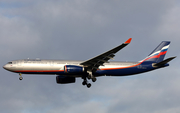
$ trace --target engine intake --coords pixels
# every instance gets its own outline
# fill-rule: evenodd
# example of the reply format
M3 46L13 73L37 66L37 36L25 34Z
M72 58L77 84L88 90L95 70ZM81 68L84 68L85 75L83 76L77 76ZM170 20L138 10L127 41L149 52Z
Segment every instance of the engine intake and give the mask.
M75 79L76 81L75 77L68 77L56 76L56 82L59 84L64 84L71 83L75 83Z
M84 68L80 66L72 65L65 65L64 68L64 72L67 73L80 73L84 72Z

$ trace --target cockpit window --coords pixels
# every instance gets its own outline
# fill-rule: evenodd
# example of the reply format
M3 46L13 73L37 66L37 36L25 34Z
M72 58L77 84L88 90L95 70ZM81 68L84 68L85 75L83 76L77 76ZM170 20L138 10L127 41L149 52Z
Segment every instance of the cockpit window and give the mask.
M12 64L12 62L8 62L8 64Z

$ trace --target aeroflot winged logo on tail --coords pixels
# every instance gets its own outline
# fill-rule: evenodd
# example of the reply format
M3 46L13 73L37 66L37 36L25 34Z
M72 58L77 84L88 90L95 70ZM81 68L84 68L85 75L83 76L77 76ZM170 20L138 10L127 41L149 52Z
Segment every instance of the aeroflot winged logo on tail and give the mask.
M174 59L176 57L171 57L165 60L164 59L170 44L170 41L164 41L159 44L145 59L138 62L109 62L109 60L114 58L116 53L120 50L126 46L131 42L132 38L129 38L127 41L116 47L108 51L88 60L84 61L73 61L57 60L53 60L27 59L10 61L5 65L2 67L5 69L12 72L19 73L19 79L22 80L22 74L43 74L56 75L56 82L59 84L75 83L77 77L78 78L79 77L83 79L82 85L86 85L89 89L91 87L91 83L89 83L90 78L94 83L97 80L96 77L105 76L121 76L132 75L150 71L168 66L169 66L168 62Z

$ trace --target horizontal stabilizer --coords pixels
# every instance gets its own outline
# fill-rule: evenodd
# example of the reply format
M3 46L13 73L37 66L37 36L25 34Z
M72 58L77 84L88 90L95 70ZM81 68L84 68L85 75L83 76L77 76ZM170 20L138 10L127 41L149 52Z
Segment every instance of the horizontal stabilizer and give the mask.
M175 58L177 57L175 56L176 57L171 57L165 60L155 64L152 66L157 66L158 67L163 65L169 62Z

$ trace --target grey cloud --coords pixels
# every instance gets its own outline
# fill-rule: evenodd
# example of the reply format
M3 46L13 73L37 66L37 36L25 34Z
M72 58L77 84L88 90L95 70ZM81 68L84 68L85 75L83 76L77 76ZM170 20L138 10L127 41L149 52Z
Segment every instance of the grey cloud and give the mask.
M24 6L22 7L0 9L0 56L2 65L11 60L18 59L29 58L60 59L86 60L110 49L126 41L129 37L133 38L132 43L116 55L115 60L132 60L136 61L145 58L162 40L170 40L172 43L166 56L179 55L178 48L179 36L178 32L179 26L178 15L179 9L175 1L162 0L158 1L145 1L141 0L137 1L99 1L85 0L63 1L28 1L26 2L19 0L17 2L23 2ZM179 111L179 77L178 66L179 68L179 57L170 63L170 67L134 76L124 77L99 77L97 82L93 83L89 90L81 85L82 80L79 77L76 84L62 85L56 85L55 76L43 76L23 75L24 80L19 82L17 74L8 72L0 68L1 73L0 80L0 111L8 113L15 112L25 113L32 112L43 112L47 113L60 112L98 112L102 113L107 112L121 112L125 113L134 112L151 112L155 113L160 112L170 113ZM10 0L6 3L13 2Z

